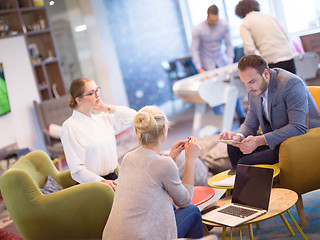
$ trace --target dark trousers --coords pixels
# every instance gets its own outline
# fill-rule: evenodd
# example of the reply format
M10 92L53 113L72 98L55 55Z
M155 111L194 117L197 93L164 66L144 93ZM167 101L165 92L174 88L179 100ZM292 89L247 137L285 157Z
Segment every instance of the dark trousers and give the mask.
M294 63L294 59L290 59L292 60L283 61L276 63L272 64L268 64L270 68L281 68L286 70L290 72L295 74L296 72L295 64Z
M107 175L103 176L100 176L107 180L116 180L118 177L117 173L114 172Z
M228 153L232 166L234 167L238 164L245 164L249 165L262 164L274 164L279 162L279 147L277 147L273 150L272 150L267 146L260 146L250 154L243 154L238 147L235 147L231 145L227 146Z

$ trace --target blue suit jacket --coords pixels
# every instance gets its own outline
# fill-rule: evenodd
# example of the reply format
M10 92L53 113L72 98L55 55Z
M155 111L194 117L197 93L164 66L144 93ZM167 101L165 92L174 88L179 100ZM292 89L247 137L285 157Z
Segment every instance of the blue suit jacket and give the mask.
M306 119L307 113L309 114L308 121L308 128L320 127L320 114L317 106L310 93L301 79L297 76L289 72L282 69L275 68L270 70L271 72L271 77L268 89L268 108L270 119L270 124L264 119L261 104L261 96L255 96L249 93L248 96L250 107L245 122L240 127L238 132L244 135L245 137L249 135L256 135L259 127L260 126L267 142L270 148L273 149L278 146L282 142L288 138L307 133Z

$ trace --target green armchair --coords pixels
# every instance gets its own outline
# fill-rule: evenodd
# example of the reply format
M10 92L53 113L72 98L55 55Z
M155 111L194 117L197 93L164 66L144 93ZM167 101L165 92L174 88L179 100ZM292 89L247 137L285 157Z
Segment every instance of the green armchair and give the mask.
M298 200L296 206L300 221L301 226L306 225L306 221L302 197L303 194L320 188L320 173L319 175L320 167L319 163L320 157L320 149L319 145L320 139L320 127L317 128L309 129L307 133L299 136L292 137L286 140L280 145L279 158L279 166L280 168L279 181L275 183L275 186L290 189L294 191L298 194ZM320 107L320 86L309 86L308 88L319 109Z
M77 184L71 177L69 170L60 172L56 169L49 156L43 151L38 150L30 153L21 158L8 170L1 175L0 180L0 189L7 208L13 220L15 225L23 237L28 240L59 239L91 239L96 238L101 239L103 230L108 218L113 202L114 193L110 186L102 183L93 183ZM46 183L48 174L65 189L45 195L40 190Z

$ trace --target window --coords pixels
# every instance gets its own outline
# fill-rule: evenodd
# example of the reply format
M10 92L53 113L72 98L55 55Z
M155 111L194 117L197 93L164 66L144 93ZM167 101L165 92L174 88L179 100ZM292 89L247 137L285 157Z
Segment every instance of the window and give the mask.
M312 31L314 32L320 28L320 0L262 0L258 0L261 12L275 16L289 34L298 34L307 31ZM219 9L219 14L221 18L228 21L233 45L236 46L242 45L242 41L240 37L239 27L241 23L241 19L235 15L235 7L239 2L239 0L218 0L213 2L212 0L188 0L189 10L191 18L192 24L194 26L206 19L207 14L206 12L208 7L212 4L216 4Z
M320 27L320 0L282 0L282 8L284 12L284 18L286 26L288 33L296 33L308 30L312 30Z

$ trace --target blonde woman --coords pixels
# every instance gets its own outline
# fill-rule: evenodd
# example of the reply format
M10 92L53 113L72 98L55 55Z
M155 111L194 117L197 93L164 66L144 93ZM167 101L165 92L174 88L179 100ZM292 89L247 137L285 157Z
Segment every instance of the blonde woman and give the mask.
M200 152L200 147L196 138L190 137L186 140L181 140L173 144L169 156L161 156L160 153L161 144L167 139L168 123L166 116L155 106L146 106L140 110L134 118L134 123L136 134L141 145L141 147L125 155L121 165L117 188L113 205L109 218L103 233L103 239L169 239L186 237L191 238L199 238L203 236L203 232L201 215L198 208L190 203L193 195L194 181L194 169L196 159ZM182 182L179 177L179 172L175 162L176 159L184 149L185 151L185 168ZM173 206L171 199L173 200L178 209Z
M107 105L100 98L100 89L93 80L83 78L79 78L72 81L70 88L71 99L69 106L74 109L72 116L65 121L62 126L61 139L66 157L66 160L71 173L72 178L79 183L94 182L102 182L110 185L114 190L116 187L116 183L114 180L118 177L115 171L118 165L118 161L115 134L132 124L136 111L127 107ZM93 110L102 112L98 114L93 114Z

